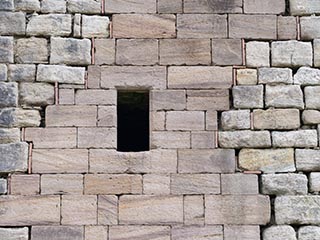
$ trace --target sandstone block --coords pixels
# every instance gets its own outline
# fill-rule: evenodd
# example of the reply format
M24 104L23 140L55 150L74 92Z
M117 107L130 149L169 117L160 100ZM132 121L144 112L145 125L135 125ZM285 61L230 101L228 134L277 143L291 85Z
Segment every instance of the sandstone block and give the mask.
M95 44L95 64L100 65L107 64L111 64L115 63L115 50L116 52L115 45L115 40L111 39L96 39L94 40Z
M168 226L111 226L109 232L109 239L112 240L128 240L132 239L147 240L170 240L170 227Z
M184 225L204 225L204 197L201 195L188 195L184 196Z
M165 129L165 111L163 111L157 112L153 111L151 117L151 130L154 131L164 131Z
M79 174L43 174L41 177L41 195L48 194L83 194L83 175Z
M115 225L119 224L118 223L118 198L117 196L109 195L98 195L98 224Z
M8 70L7 65L3 64L0 64L0 81L6 81L8 77L8 73L7 75Z
M40 121L41 119L39 111L35 110L27 110L16 108L5 108L1 110L0 111L0 127L36 127L40 125Z
M78 240L82 240L84 235L83 231L83 227L60 226L59 226L32 226L31 231L31 236L33 240L44 240L42 239L51 240L62 240L69 239Z
M271 85L276 84L291 84L293 83L292 74L292 70L288 68L262 68L258 69L258 74L259 84L267 84Z
M16 107L18 104L18 84L16 83L12 83L0 82L0 106L1 108L8 107Z
M116 127L117 125L117 110L116 106L99 106L98 109L98 118L97 120L98 126L109 127Z
M315 238L319 238L320 236L320 228L316 226L302 226L304 227L300 227L298 231L298 236L299 240L311 240Z
M82 40L70 38L61 38L51 37L51 45L50 64L58 64L81 65L87 65L91 64L91 41L88 39L82 39Z
M257 195L205 195L205 224L217 224L252 225L265 225L270 221L270 217L271 213L269 196ZM233 211L229 211L232 207ZM234 213L238 213L235 215Z
M152 110L156 111L157 110L184 110L186 107L186 92L183 90L153 90L155 91L151 91L152 106Z
M4 173L17 172L23 172L27 170L28 164L28 143L24 143L20 142L22 143L5 144L1 144L0 147L0 172Z
M219 146L223 148L260 148L271 147L271 142L270 133L267 131L257 131L243 130L241 131L219 132Z
M101 10L101 0L68 0L67 8L68 12L75 13L96 14L100 14Z
M277 32L276 30L277 20L276 16L272 15L253 15L233 14L229 14L229 34L230 38L236 38L241 39L239 38L254 39L276 39Z
M295 40L297 37L297 25L296 18L292 16L278 16L277 20L278 38L279 39L284 40L288 40L290 39Z
M320 111L314 110L304 110L302 115L302 119L304 124L320 124Z
M143 194L150 195L169 195L170 193L170 176L166 175L152 174L147 174L143 176Z
M149 195L139 196L130 195L120 196L119 205L119 224L142 224L146 225L155 224L176 224L183 223L183 196L153 196Z
M61 204L61 218L62 216L61 223L63 225L93 225L97 223L97 196L85 195L75 195L69 196L63 194Z
M50 84L44 83L22 83L20 84L19 93L19 98L20 104L24 105L41 106L51 105L54 104L54 86Z
M20 129L18 128L0 128L0 144L4 144L18 142L20 141Z
M107 67L102 67L101 72L101 88L130 87L139 88L166 89L166 68L161 66L148 66L144 67L136 66L105 66Z
M297 109L270 109L266 110L254 110L253 112L254 124L254 128L257 129L296 129L300 127L300 111Z
M244 195L251 195L258 194L259 192L258 180L258 176L253 174L222 174L221 177L221 191L223 195L235 195L239 194Z
M314 39L313 43L314 57L314 66L316 67L320 67L320 39ZM311 78L310 80L312 80Z
M232 89L233 99L233 103L235 108L263 108L264 104L263 98L264 94L264 90L263 85L258 85L254 86L234 86Z
M172 238L176 240L191 240L195 239L212 240L222 240L223 238L223 233L222 226L186 226L180 226L178 227L173 227L172 230Z
M305 98L306 108L311 109L319 109L320 111L320 103L319 99L320 93L320 86L316 86L312 87L313 86L308 86L304 88Z
M285 172L295 172L294 149L242 149L239 154L239 167L244 170L255 171L261 171L266 173Z
M265 101L266 107L287 108L293 108L304 109L304 107L303 94L300 86L296 85L273 86L267 85L266 88L265 97Z
M233 173L235 170L235 154L234 150L228 149L223 149L207 150L203 149L199 150L191 149L186 149L182 150L178 150L178 162L179 160L178 169L178 173Z
M285 0L274 0L270 1L256 0L245 0L244 3L244 13L251 13L270 14L281 14L285 13L286 3L285 5Z
M71 33L72 23L72 19L71 15L63 14L48 14L44 15L35 15L31 16L26 29L27 35L36 36L69 36Z
M192 132L191 135L191 148L196 149L210 149L215 148L215 141L216 143L215 137L215 133L212 131L199 131L195 132Z
M116 148L117 144L117 132L115 128L108 128L100 127L98 128L79 128L78 131L78 148Z
M297 170L302 171L320 171L320 152L319 150L307 149L296 149L295 154L296 158L296 162Z
M320 29L319 31L320 23L320 17L312 16L310 17L302 17L300 18L301 32L301 38L305 40L312 40L316 38L320 38Z
M242 59L242 43L240 39L212 39L212 60L214 65L230 66L231 65L241 65L243 64Z
M70 84L84 84L85 80L85 68L81 67L73 67L54 65L38 65L37 77L37 81L42 82L49 82L53 83L54 82Z
M166 126L167 130L180 130L185 131L190 130L204 130L205 128L205 119L204 112L196 111L168 111L166 115Z
M66 4L65 0L43 0L41 3L41 12L44 13L65 13L66 11Z
M12 11L14 8L14 4L13 0L3 0L2 2L1 0L0 6L0 10L5 11Z
M48 61L48 43L46 39L42 38L37 38L31 37L33 38L22 38L17 40L16 43L15 59L17 63L47 63Z
M182 0L159 0L158 3L158 12L161 13L182 13L183 9L182 4Z
M101 240L108 239L108 231L109 227L107 226L85 226L85 240Z
M191 136L190 132L167 131L154 131L153 133L152 131L151 142L152 148L177 149L175 148L190 148Z
M250 124L251 126L250 119L250 111L248 110L234 110L232 111L228 111L222 112L221 119L221 124L223 129L225 130L229 130L238 129L236 130L243 129L250 129Z
M272 50L272 66L281 67L291 67L308 66L312 66L312 61L313 57L312 50L312 46L310 42L299 42L295 40L290 41L272 42L271 46Z
M116 105L117 99L117 92L114 90L77 90L75 96L75 101L76 105Z
M18 82L31 82L35 81L36 71L36 65L23 64L19 64L15 65L14 64L10 64L8 67L8 79L9 81Z
M178 14L177 19L177 38L204 38L206 39L211 38L227 38L227 15L207 14Z
M13 55L13 37L0 37L0 63L12 63L14 62ZM1 17L0 19L1 21Z
M121 14L113 16L113 37L118 38L172 38L176 36L176 29L175 25L176 19L175 15L171 14L164 14L160 15L152 14ZM142 25L145 28L141 28Z
M187 13L241 13L242 11L242 2L239 0L228 0L223 2L223 3L218 0L215 0L208 2L205 0L186 0L184 3L184 12Z
M217 112L215 111L206 111L206 130L217 130L218 128L218 122L217 117L218 119Z
M23 227L25 228L0 228L0 235L1 239L12 240L28 240L28 233L29 231L27 227Z
M157 6L156 0L143 0L145 1L140 0L128 1L107 0L105 3L105 12L108 13L156 13L156 4Z
M0 34L3 35L24 35L26 32L26 18L24 13L20 12L1 12L0 19L1 24L0 29ZM1 5L2 3L4 1L1 1Z
M29 175L21 175L15 174L11 176L11 183L10 188L11 186L11 193L9 194L16 195L35 195L39 194L40 190L40 175L35 174Z
M82 37L86 38L99 37L105 37L103 38L109 37L109 24L110 22L108 17L102 16L89 16L83 15L82 18ZM85 4L87 4L86 1Z
M269 227L263 231L263 239L266 240L279 240L283 239L292 240L296 240L296 233L293 227L284 225L282 226L273 226Z
M58 99L59 104L64 105L74 105L75 103L75 93L74 89L59 89L59 101Z
M290 11L292 15L310 15L316 13L320 13L320 3L316 1L302 0L290 0Z
M246 65L249 67L266 67L270 66L270 47L268 42L262 42L252 41L247 43L246 44Z
M272 132L272 136L273 146L276 147L302 147L300 148L307 147L316 147L318 142L318 138L317 131L315 130L297 130L299 131L279 132Z
M237 81L237 85L256 85L258 81L257 78L257 70L255 69L237 69L236 76Z
M255 226L245 225L244 226L238 225L225 225L224 228L224 239L227 240L237 240L246 239L259 240L260 238L260 230L259 226Z

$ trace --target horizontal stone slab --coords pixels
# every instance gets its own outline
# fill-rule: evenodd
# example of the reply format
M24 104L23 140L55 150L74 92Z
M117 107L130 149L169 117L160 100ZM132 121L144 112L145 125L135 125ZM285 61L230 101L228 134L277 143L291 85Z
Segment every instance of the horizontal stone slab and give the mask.
M69 84L84 84L85 80L85 68L81 67L72 67L56 65L40 65L38 66L37 77L37 81L42 82L47 82L56 83L54 82Z
M134 239L145 240L155 239L160 240L170 240L171 231L169 226L110 226L109 231L109 239L112 240L130 240Z
M31 231L31 236L33 240L44 240L42 239L51 240L61 240L65 239L82 240L84 236L84 234L83 227L71 226L32 226Z

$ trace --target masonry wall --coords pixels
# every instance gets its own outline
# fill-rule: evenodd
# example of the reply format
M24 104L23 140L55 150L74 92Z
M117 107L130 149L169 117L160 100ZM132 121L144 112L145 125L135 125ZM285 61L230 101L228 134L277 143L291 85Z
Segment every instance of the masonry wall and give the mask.
M310 0L75 0L0 0L0 136L0 239L7 240L198 240L305 240L320 239L320 196L320 152L319 148L320 110L320 39L320 2ZM117 152L117 89L150 90L151 140L151 151L131 153Z

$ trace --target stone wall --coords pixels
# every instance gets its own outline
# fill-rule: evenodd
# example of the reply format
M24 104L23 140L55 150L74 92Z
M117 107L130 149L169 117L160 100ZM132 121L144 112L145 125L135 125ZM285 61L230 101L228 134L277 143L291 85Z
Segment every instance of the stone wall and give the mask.
M0 174L0 239L9 240L214 240L305 240L320 239L320 163L319 137L320 127L320 67L320 11L320 2L312 0L51 0L0 0ZM150 89L151 151L131 153L117 152L117 89Z

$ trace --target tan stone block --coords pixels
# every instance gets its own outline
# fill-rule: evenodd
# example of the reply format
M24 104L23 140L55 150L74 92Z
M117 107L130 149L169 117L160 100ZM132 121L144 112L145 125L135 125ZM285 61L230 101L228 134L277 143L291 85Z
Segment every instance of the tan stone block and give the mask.
M206 66L174 67L168 67L168 88L197 89L220 88L230 88L232 84L232 67L216 67Z
M117 101L117 94L116 90L77 90L75 96L75 101L77 105L116 105ZM81 106L82 109L88 109L88 106Z
M221 177L221 191L223 195L227 195L231 194L232 195L241 194L246 195L250 194L254 195L259 193L259 191L258 176L253 174L222 174Z
M83 195L62 195L61 214L62 218L61 223L63 225L93 225L97 223L97 196Z
M188 196L184 196L184 224L187 225L204 225L204 197L201 195L186 195Z
M158 13L182 13L182 0L158 0Z
M118 39L117 42L117 46L116 63L119 65L154 65L158 63L158 40L154 39Z
M182 131L191 130L204 130L205 126L205 117L204 112L196 111L168 111L166 115L166 129L169 130L178 130Z
M88 150L84 149L34 149L32 153L32 172L35 173L81 173L88 172Z
M285 40L296 39L297 37L297 21L295 17L293 16L278 16L277 19L278 38L278 39Z
M222 226L180 226L178 227L173 227L172 230L172 239L179 240L191 240L195 239L212 240L223 240L223 230Z
M170 227L168 226L111 226L109 232L109 240L170 240Z
M75 148L76 146L76 128L26 128L25 135L25 140L28 141L33 142L34 149L39 148Z
M260 227L258 226L251 226L247 225L243 226L229 225L225 225L224 228L224 239L227 240L240 240L245 239L256 240L260 240Z
M245 148L266 148L271 147L271 136L269 131L259 131L243 130L240 130L236 131L220 131L218 136L219 146L222 148L234 148L238 149Z
M171 194L219 194L220 192L220 175L216 174L174 174L176 175L171 175L171 182L170 186L171 190Z
M113 16L113 37L116 38L174 38L176 35L176 29L175 25L176 19L175 15L171 14L164 14L160 15L152 14L120 14Z
M212 38L227 38L227 15L207 14L177 14L177 38L205 38L207 39Z
M218 0L212 0L209 2L205 0L185 0L184 3L184 12L187 13L242 13L242 1L240 0L227 0L222 2Z
M117 110L116 106L98 106L98 117L97 122L98 120L98 126L107 127L116 127L117 125Z
M107 174L86 174L84 181L84 188L85 194L119 194L117 195L124 194L137 194L142 193L142 176L140 175L125 174L117 175L111 174L113 175Z
M210 40L206 39L200 40L202 39L164 39L160 41L160 64L163 65L199 65L197 64L206 65L211 65L211 53Z
M75 102L75 94L74 89L59 89L59 104L62 105L73 105Z
M190 132L186 132L168 131L153 131L152 134L151 144L152 148L176 149L179 148L190 148L191 137Z
M229 110L230 106L229 91L227 90L189 90L191 91L187 91L187 109L190 110L204 110L208 111L225 110Z
M234 150L224 149L205 150L205 149L200 150L190 149L178 150L178 162L179 160L178 169L178 173L233 173L235 170L235 165L236 163L235 158L235 154Z
M134 66L108 66L102 67L101 78L101 88L113 88L117 87L128 88L144 88L149 89L147 88L158 89L166 89L166 68L161 66L144 67Z
M254 13L261 14L281 14L285 13L286 7L286 5L285 0L271 0L267 1L261 0L244 0L244 13L248 13L250 14Z
M108 239L108 231L109 227L107 226L85 226L85 240L104 240Z
M117 225L118 223L118 198L117 196L109 195L99 195L98 198L98 224L109 225Z
M105 5L105 12L108 13L156 13L156 0L134 0L126 1L110 0L106 0Z
M152 110L156 111L157 110L184 110L186 107L186 91L184 90L152 90L151 93L151 100Z
M165 129L165 111L160 111L162 112L152 112L151 117L151 130L154 131L164 131Z
M60 196L2 196L0 199L0 210L1 214L0 223L1 226L24 226L28 225L51 224L60 224Z
M95 46L95 53L94 57L95 61L94 63L97 65L114 64L115 62L115 40L113 39L96 39L94 40Z
M237 69L237 84L240 85L256 85L258 81L257 70L255 69Z
M257 195L205 195L205 224L221 224L250 225L265 225L270 222L271 210L269 196Z
M11 194L14 195L34 195L39 194L40 190L40 175L33 174L31 175L19 175L15 174L11 176L10 186L11 188Z
M119 224L174 224L183 223L183 197L175 196L153 196L149 195L139 196L130 195L120 196L119 207Z
M215 133L211 131L202 131L200 132L192 132L191 135L191 148L198 149L206 149L215 148Z
M97 107L95 106L85 106L87 107L79 106L58 106L54 105L56 106L48 106L46 109L46 125L47 127L58 126L96 126L97 118L96 120L97 112Z
M143 194L148 195L169 195L170 193L170 176L166 175L146 174L147 175L143 175Z
M176 172L177 166L177 154L176 150L153 150L146 152L117 152L116 150L98 149L90 149L90 172L97 173L172 173Z
M216 111L212 111L208 110L210 111L206 111L206 130L218 130L218 126L217 113Z
M78 131L78 147L81 148L116 148L117 142L116 129L112 128L106 128L101 127L97 128L79 128Z
M41 177L41 193L42 195L47 194L82 194L83 192L83 175L79 174L43 174Z
M88 84L88 88L91 89L100 88L101 72L101 67L99 66L95 66L92 65L88 66L88 81L87 79Z
M77 226L76 227L72 226L32 226L31 231L31 238L34 240L61 240L66 239L79 240L83 240L84 234L83 227Z

